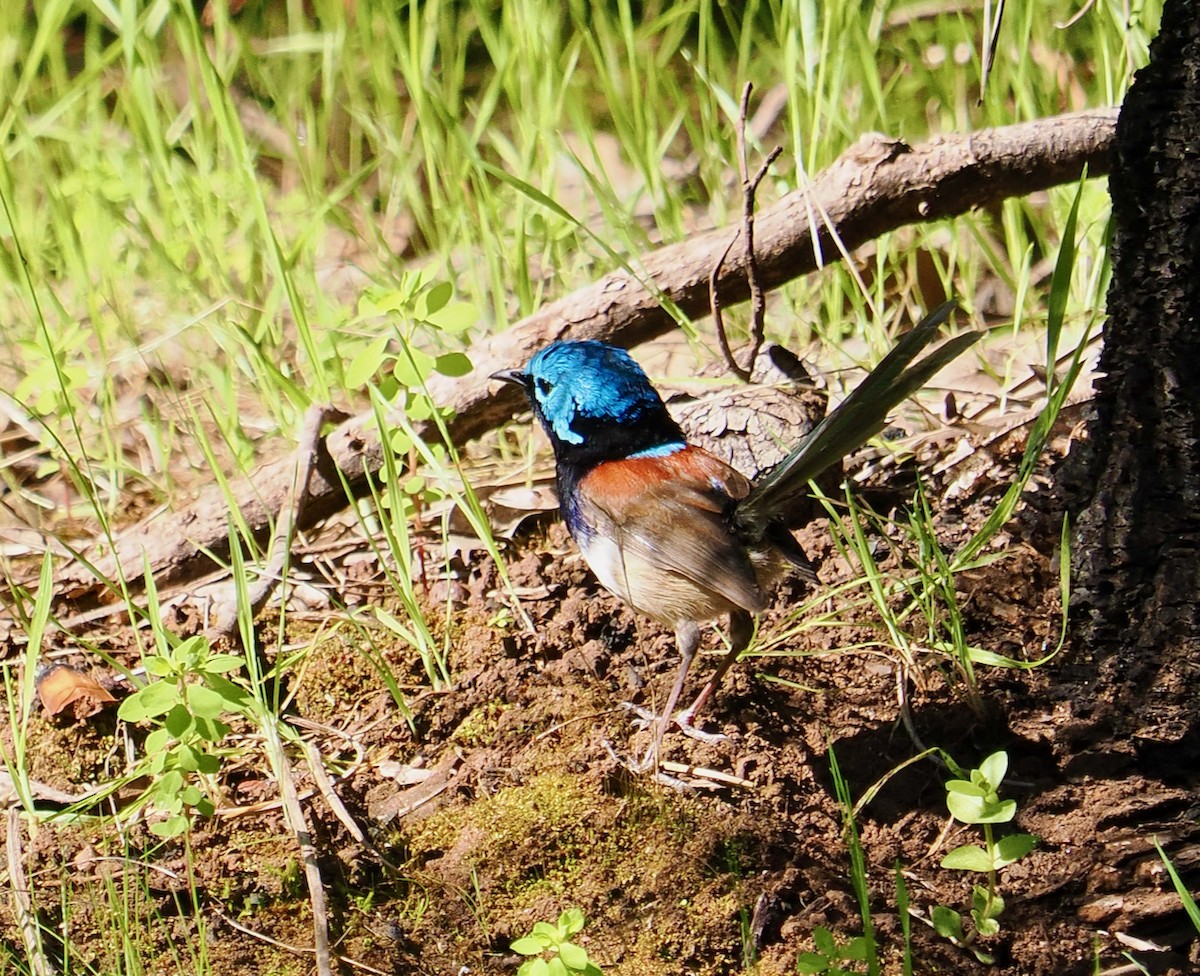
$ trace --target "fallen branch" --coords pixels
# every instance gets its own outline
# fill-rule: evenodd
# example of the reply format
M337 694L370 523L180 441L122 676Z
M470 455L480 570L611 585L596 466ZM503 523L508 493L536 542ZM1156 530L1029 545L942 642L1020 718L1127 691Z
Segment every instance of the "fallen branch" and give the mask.
M889 231L908 225L942 219L1078 179L1085 164L1093 178L1108 174L1117 114L1116 108L1093 110L955 136L942 136L914 147L876 135L864 137L810 183L757 214L755 219L758 277L763 289L774 289ZM544 307L509 330L477 344L471 351L474 370L467 378L432 377L428 390L435 402L455 412L448 429L456 444L468 441L507 420L521 405L519 393L488 381L489 374L525 362L536 349L558 338L597 338L632 347L675 327L659 297L668 298L688 316L703 315L709 304L709 275L729 243L729 228L720 228L650 253L632 263L639 274L619 270ZM95 543L58 576L68 597L98 599L106 590L96 579L124 577L133 589L139 585L145 553L160 585L177 582L211 570L213 560L228 557L228 507L225 495L214 487L185 510L131 527L118 537L114 551L106 542ZM352 493L361 493L382 464L382 447L369 412L346 421L328 436L312 470L308 501L296 527L302 530L347 505L343 477ZM287 456L233 487L240 518L262 538L288 497L295 462ZM723 306L743 301L749 296L744 252L723 264L716 288ZM439 434L431 422L413 424L418 433L435 440Z

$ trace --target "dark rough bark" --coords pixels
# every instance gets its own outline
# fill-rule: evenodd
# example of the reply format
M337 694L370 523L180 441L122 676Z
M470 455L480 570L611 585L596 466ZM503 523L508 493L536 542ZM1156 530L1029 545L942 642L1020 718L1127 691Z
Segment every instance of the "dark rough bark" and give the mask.
M1101 369L1106 375L1100 386L1091 438L1093 455L1075 541L1076 605L1086 611L1085 635L1091 658L1081 662L1111 699L1099 709L1112 717L1109 730L1128 733L1134 743L1149 740L1177 747L1196 738L1194 699L1200 643L1200 555L1200 457L1197 452L1200 417L1200 21L1191 2L1167 2L1149 65L1138 74L1121 110L1110 182L1115 223L1114 269Z

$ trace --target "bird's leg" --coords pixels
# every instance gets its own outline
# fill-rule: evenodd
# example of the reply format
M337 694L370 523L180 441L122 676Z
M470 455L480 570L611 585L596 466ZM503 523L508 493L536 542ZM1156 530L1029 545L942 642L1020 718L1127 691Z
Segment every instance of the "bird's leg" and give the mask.
M703 709L728 670L736 661L749 644L754 632L753 618L748 612L740 609L731 612L729 629L730 649L691 705L675 716L676 723L686 730L691 727L699 713Z
M641 765L644 769L657 764L662 740L667 729L672 721L672 714L681 694L692 662L700 641L700 631L696 622L681 622L675 629L676 642L681 658L674 683L668 697L666 706L658 719L654 740L650 750Z

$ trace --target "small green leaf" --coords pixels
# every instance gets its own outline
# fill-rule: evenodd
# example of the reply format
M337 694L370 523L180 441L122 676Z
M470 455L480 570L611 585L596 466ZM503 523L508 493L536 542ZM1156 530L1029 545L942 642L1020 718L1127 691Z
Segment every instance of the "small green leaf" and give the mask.
M170 770L163 774L156 785L157 790L161 796L174 797L182 790L184 783L182 774L175 770Z
M982 824L1005 823L1011 821L1015 816L1017 808L1016 800L1009 800L987 803L979 814L975 823Z
M949 793L973 797L982 798L987 795L987 791L983 788L975 783L959 779L949 781L944 785Z
M385 364L385 351L392 337L386 333L379 336L358 352L346 367L344 382L347 389L357 389L365 385Z
M548 972L548 968L545 960L539 958L530 960L522 964L518 971L518 976L547 976Z
M964 823L973 824L981 822L979 818L983 815L984 807L983 796L972 796L959 792L951 792L947 794L946 802L948 810L955 818Z
M220 694L203 685L193 685L188 688L188 700L191 711L197 718L216 719L226 710L227 703L225 698Z
M409 435L399 428L394 428L389 435L388 441L392 450L395 455L402 457L407 455L413 446L413 441Z
M220 757L207 753L200 753L198 759L197 772L207 775L214 775L220 771L221 763Z
M933 908L931 913L933 925L938 934L945 938L959 940L963 939L962 923L961 914L945 906L938 905Z
M530 936L526 936L513 941L510 945L511 950L521 955L536 955L541 953L544 947L542 943L537 939Z
M995 918L1002 914L1005 908L1004 899L997 893L993 892L989 894L988 888L982 885L975 885L972 893L973 915L986 918Z
M203 677L204 683L207 688L221 696L225 704L225 711L237 711L242 710L247 697L246 692L221 674L209 673L205 672Z
M379 288L367 288L359 298L356 311L359 318L371 318L401 311L406 305L409 298L398 290L386 290Z
M178 837L187 831L189 822L187 817L181 814L177 814L168 818L164 821L151 823L148 828L151 833L167 839Z
M165 677L172 674L174 670L171 662L167 659L160 656L155 656L145 660L144 665L148 673L158 677Z
M980 764L979 771L990 785L993 790L997 790L1005 777L1008 766L1008 757L1006 752L999 751L989 756Z
M181 797L182 801L189 806L194 806L203 799L203 793L194 785L189 785L182 790Z
M549 976L570 976L566 966L560 958L556 956L548 961L546 971Z
M225 673L238 670L244 666L245 662L243 656L227 654L217 654L208 658L204 666L204 671L214 673Z
M1038 840L1036 836L1028 834L1013 834L1001 838L995 845L996 854L994 867L999 869L1017 861L1029 854L1037 844Z
M802 976L819 976L827 971L829 963L826 957L814 952L803 952L797 957L796 970Z
M210 644L207 638L202 635L195 635L182 641L173 648L171 653L172 659L189 670L194 670L198 663L207 659Z
M229 727L220 720L200 717L194 717L194 725L196 734L206 741L215 743L221 741L229 731Z
M418 317L426 319L443 309L453 296L453 285L449 282L441 282L434 285L420 295L417 301L417 311Z
M998 934L1000 927L998 921L992 917L985 917L973 914L973 918L976 930L981 937L988 937Z
M944 856L941 862L941 867L951 869L982 872L986 872L992 869L992 859L984 849L976 845L965 845L952 850Z
M437 357L434 368L437 372L450 377L461 377L473 371L473 365L468 356L460 352L449 352Z
M176 739L182 739L188 736L195 728L195 722L193 716L182 703L176 702L167 714L164 720L164 728Z
M118 717L129 722L137 722L164 714L178 701L178 690L172 682L157 681L143 687L124 701L118 709Z
M190 746L182 743L175 748L174 752L176 760L175 764L177 768L189 772L197 771L199 767L199 761L202 754Z
M531 933L533 937L542 941L544 946L548 947L556 945L561 940L562 936L558 928L547 922L538 922L534 925Z
M145 750L148 755L154 755L162 753L167 747L172 737L166 728L157 728L148 734L145 743Z
M870 944L865 936L858 936L853 938L844 946L840 949L839 954L840 958L845 960L860 961L865 961L869 958L870 952Z
M399 384L406 389L420 387L433 370L434 362L433 357L421 350L409 345L399 353L393 366L393 375Z
M563 941L559 947L559 956L568 969L576 971L581 971L585 969L588 963L588 957L585 949L569 941Z
M821 953L828 959L836 958L836 943L831 933L826 927L818 926L813 933L813 940L816 947L817 951Z
M440 330L450 334L458 334L465 331L477 323L480 317L479 309L475 305L461 302L454 302L436 313L426 316L426 321Z
M578 908L571 908L563 911L560 915L558 921L558 926L561 932L568 936L573 935L583 929L585 921L582 910Z

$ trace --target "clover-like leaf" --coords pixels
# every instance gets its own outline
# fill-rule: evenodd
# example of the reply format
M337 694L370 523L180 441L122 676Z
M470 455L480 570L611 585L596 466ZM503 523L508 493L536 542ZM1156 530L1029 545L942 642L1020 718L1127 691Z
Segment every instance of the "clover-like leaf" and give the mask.
M460 352L451 352L439 355L435 361L434 367L437 372L450 377L458 377L466 375L472 371L473 365L469 357Z
M963 940L962 919L959 913L945 906L938 905L933 908L931 913L933 925L938 934L945 938L959 940Z
M803 976L818 976L828 971L829 962L826 957L814 952L801 952L798 957L796 963L796 971Z
M1014 818L1017 808L1016 800L1009 800L986 802L974 812L974 819L963 821L968 823L981 824L1005 823L1010 821ZM953 806L950 806L949 797L947 803L952 813L958 816Z
M188 703L191 711L197 718L216 719L226 710L227 704L226 699L219 693L203 685L193 685L188 688Z
M572 942L564 941L559 946L559 956L568 969L579 971L584 970L589 962L586 950Z
M420 387L433 370L435 360L428 353L407 344L397 357L392 370L394 377L401 386L407 388L415 388Z
M208 657L203 667L204 671L212 673L221 673L239 670L245 665L245 660L241 655L223 654L219 654Z
M461 302L455 302L449 304L437 312L424 317L430 324L442 331L452 334L459 334L472 326L479 321L480 314L478 308L473 304Z
M558 928L550 923L544 922L537 922L534 925L531 933L533 937L539 939L543 944L547 948L558 944L564 936Z
M165 681L156 681L144 686L124 701L118 709L118 717L127 722L137 722L167 713L178 701L178 690L173 682Z
M164 728L176 739L182 739L189 735L195 728L195 720L191 712L180 702L176 701L167 714L164 720Z
M1020 860L1033 850L1039 840L1036 836L1028 834L1011 834L1000 839L995 846L995 852L994 867L998 869Z
M1006 752L1000 750L990 755L980 763L979 771L990 786L992 790L997 790L1005 777L1008 766L1008 757Z
M435 284L418 296L416 304L416 312L419 317L425 319L443 309L449 302L453 295L453 285L449 282L440 282Z
M390 334L384 333L369 343L356 354L346 368L344 379L345 386L349 389L356 389L365 385L381 368L385 362L385 351L391 339Z
M944 856L941 862L941 867L951 869L984 872L990 871L993 867L992 858L982 847L975 845L963 845L951 851Z
M583 913L579 908L570 908L563 911L560 915L557 923L559 928L564 935L571 936L583 929L585 921Z
M536 955L541 953L545 947L541 941L531 936L525 936L513 941L510 945L510 949L515 952L521 955Z
M156 655L145 660L144 665L148 673L157 677L165 677L174 673L173 665L169 659Z
M178 837L187 831L189 824L188 818L182 814L176 814L160 822L151 823L148 828L152 834L167 839Z

